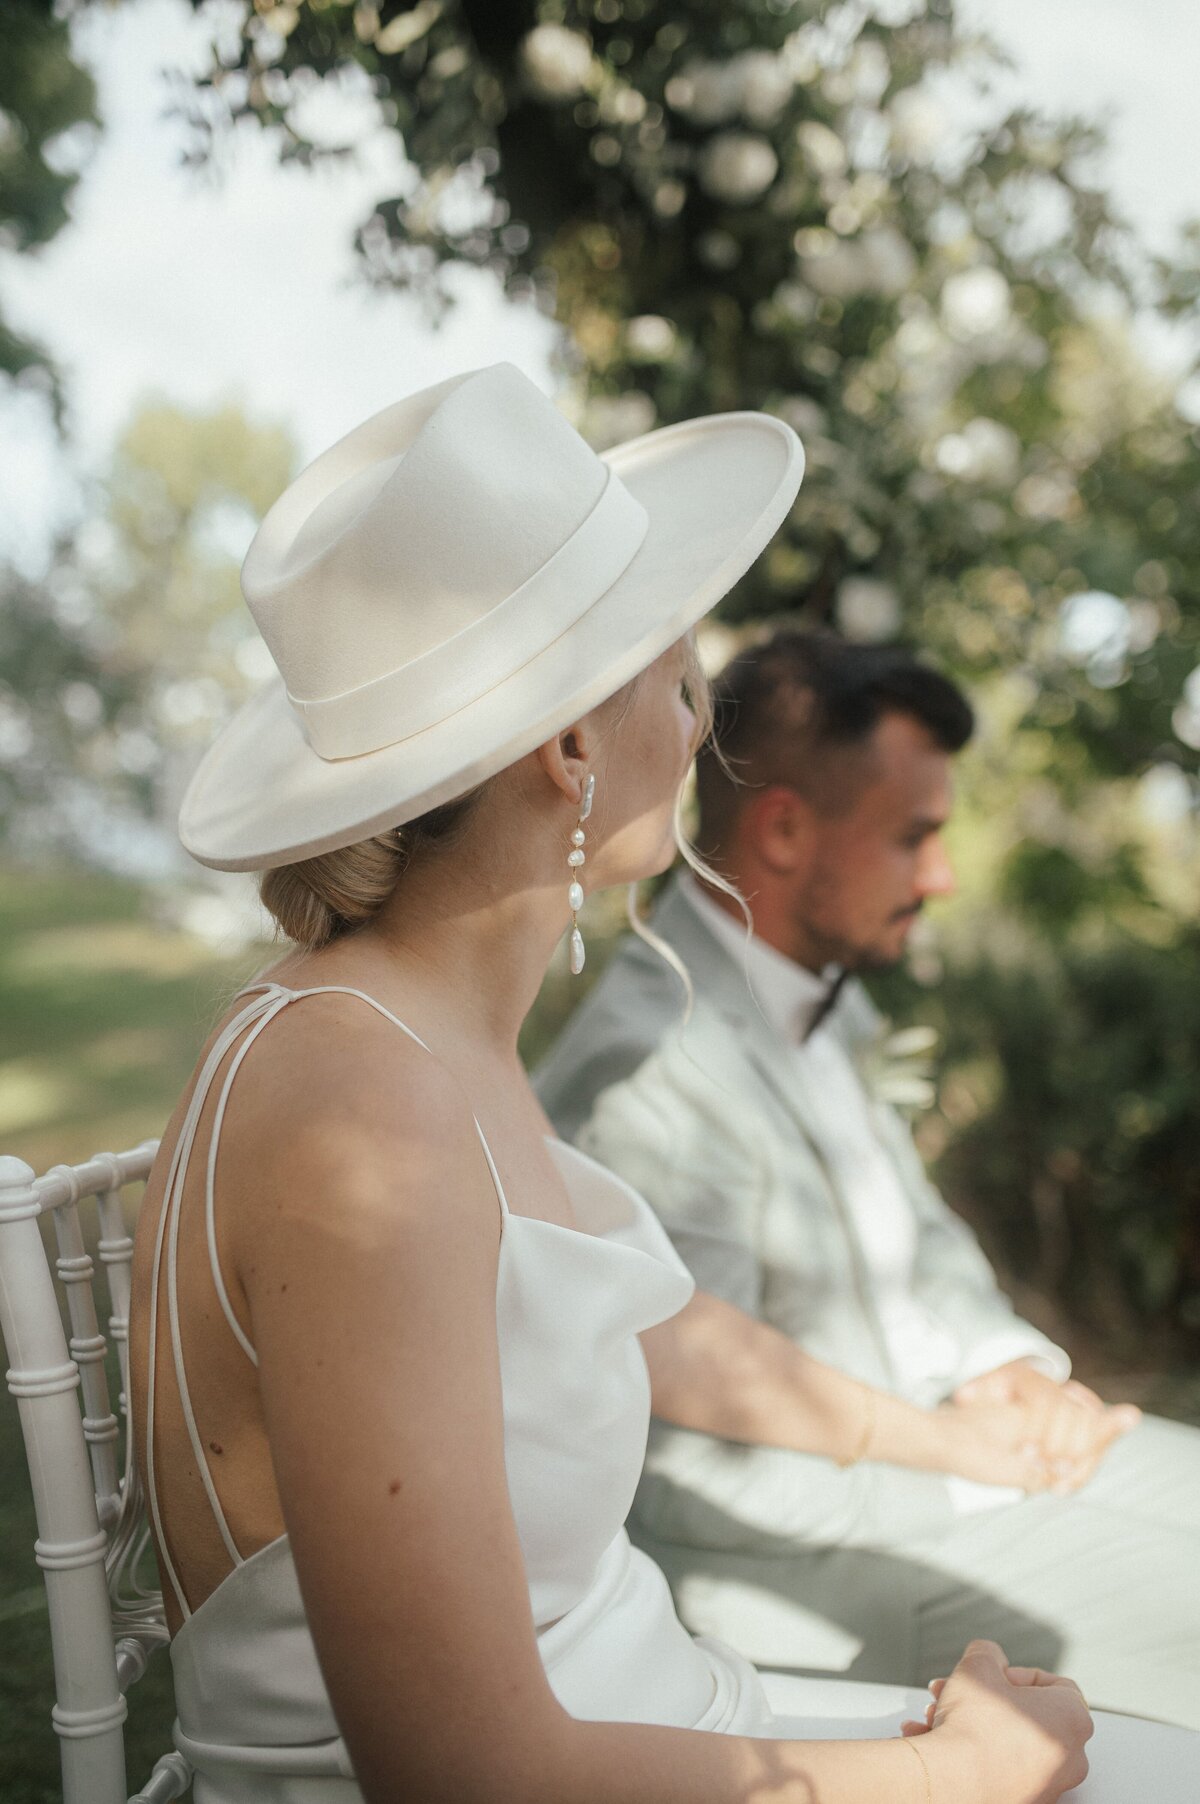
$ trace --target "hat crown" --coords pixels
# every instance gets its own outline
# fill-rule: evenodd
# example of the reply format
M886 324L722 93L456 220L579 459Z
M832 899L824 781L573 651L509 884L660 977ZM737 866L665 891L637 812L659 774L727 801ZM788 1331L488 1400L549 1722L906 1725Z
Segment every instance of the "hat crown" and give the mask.
M548 398L513 365L502 363L455 378L378 413L310 464L265 516L241 572L244 595L294 701L319 701L359 689L405 667L479 624L530 581L572 539L614 476ZM594 597L578 596L574 612Z

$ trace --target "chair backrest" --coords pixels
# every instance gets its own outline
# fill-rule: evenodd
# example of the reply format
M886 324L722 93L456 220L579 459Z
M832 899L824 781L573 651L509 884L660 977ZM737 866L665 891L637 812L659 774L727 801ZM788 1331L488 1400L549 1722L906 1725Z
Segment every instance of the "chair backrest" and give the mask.
M137 1577L150 1532L127 1427L128 1337L132 1240L126 1232L121 1193L126 1185L145 1182L158 1144L149 1140L128 1152L98 1154L80 1165L55 1165L39 1176L21 1159L0 1156L0 1324L9 1361L7 1381L20 1413L37 1521L34 1557L43 1572L48 1600L56 1698L50 1717L60 1742L64 1804L164 1804L183 1795L192 1777L178 1752L164 1754L141 1791L128 1800L124 1750L125 1692L143 1674L150 1654L169 1640L160 1592L143 1586ZM108 1342L100 1327L94 1288L95 1268L84 1237L79 1203L94 1196L98 1214L97 1252L107 1291L107 1329L118 1355L121 1388L115 1412L111 1405L105 1365ZM38 1222L49 1214L58 1256L50 1256ZM65 1291L68 1341L54 1279Z

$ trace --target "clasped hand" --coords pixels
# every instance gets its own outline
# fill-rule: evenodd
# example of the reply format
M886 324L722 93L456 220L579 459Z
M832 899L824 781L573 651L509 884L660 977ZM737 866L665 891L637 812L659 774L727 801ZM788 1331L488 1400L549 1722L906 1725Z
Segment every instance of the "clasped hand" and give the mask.
M932 1698L923 1721L910 1720L901 1727L905 1738L928 1737L928 1755L921 1761L929 1774L938 1765L938 1785L929 1784L930 1795L954 1799L955 1804L995 1804L1018 1797L1030 1804L1051 1804L1080 1784L1088 1774L1086 1746L1095 1728L1081 1691L1071 1680L1038 1669L1009 1665L1001 1647L989 1640L972 1641L951 1676L931 1681ZM945 1784L947 1756L953 1777L953 1792Z
M1113 1442L1138 1425L1142 1413L1132 1405L1108 1406L1086 1386L1071 1379L1061 1384L1021 1359L966 1383L936 1412L947 1438L947 1471L985 1483L1018 1486L1027 1492L1050 1491L1059 1496L1076 1491L1088 1481Z

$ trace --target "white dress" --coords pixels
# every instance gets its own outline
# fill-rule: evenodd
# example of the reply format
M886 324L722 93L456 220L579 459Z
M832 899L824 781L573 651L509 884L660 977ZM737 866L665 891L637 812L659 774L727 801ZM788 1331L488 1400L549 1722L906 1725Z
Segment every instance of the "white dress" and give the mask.
M478 1122L503 1221L496 1298L507 1477L546 1675L563 1708L579 1718L657 1723L716 1732L804 1738L893 1736L903 1718L922 1715L928 1696L904 1688L762 1674L724 1643L691 1636L680 1623L660 1569L629 1542L623 1526L642 1469L650 1412L649 1381L637 1334L679 1311L692 1295L693 1281L643 1198L588 1157L557 1139L548 1142L570 1192L578 1229L511 1212ZM171 1645L177 1707L176 1743L195 1768L194 1804L352 1804L361 1797L321 1676L286 1535L243 1560L229 1534L191 1411L176 1308L168 1308L177 1379L193 1449L234 1568L197 1610L190 1611L167 1554L163 1562L185 1617ZM1099 1718L1091 1779L1071 1796L1080 1804L1193 1804L1200 1795L1200 1735L1125 1718ZM297 991L262 983L213 1043L176 1144L159 1229L171 1302L178 1210L197 1123L217 1068L240 1035L249 1028L223 1082L209 1150L207 1196L214 1281L230 1328L252 1359L255 1355L228 1303L211 1229L215 1147L232 1081L249 1046L280 1010L302 997L334 989L356 995L416 1041L410 1029L366 993L335 985ZM150 1458L149 1503L164 1548ZM154 1371L157 1302L151 1310L150 1366Z

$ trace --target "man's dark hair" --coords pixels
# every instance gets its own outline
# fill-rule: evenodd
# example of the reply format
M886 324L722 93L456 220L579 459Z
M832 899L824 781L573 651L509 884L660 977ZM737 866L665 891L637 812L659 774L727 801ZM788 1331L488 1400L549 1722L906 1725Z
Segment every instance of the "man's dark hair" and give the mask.
M739 810L758 791L779 783L794 789L824 814L852 807L862 782L861 762L843 755L863 745L885 714L900 713L920 722L944 751L955 754L970 738L975 722L970 704L951 680L904 647L855 644L831 632L786 630L737 654L713 683L714 730L698 759L699 848L707 857L727 843Z

